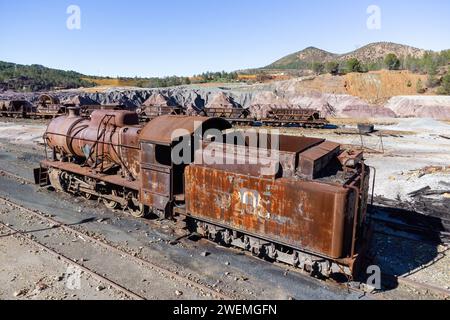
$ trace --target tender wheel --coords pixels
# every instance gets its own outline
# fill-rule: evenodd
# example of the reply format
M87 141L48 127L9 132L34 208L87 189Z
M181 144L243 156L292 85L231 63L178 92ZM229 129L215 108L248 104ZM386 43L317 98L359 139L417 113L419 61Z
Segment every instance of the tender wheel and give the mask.
M102 200L104 204L107 208L112 210L117 209L120 207L120 204L117 202L116 201L103 198ZM117 196L117 192L116 190L112 190L111 195L116 196Z

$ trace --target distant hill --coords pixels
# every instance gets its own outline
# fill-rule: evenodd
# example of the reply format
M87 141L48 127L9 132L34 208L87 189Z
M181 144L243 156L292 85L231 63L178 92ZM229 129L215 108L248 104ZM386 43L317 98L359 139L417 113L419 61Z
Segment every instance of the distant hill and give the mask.
M8 89L16 91L43 91L57 89L67 89L83 87L91 87L95 85L92 81L83 80L84 75L73 71L66 71L48 68L40 65L23 65L0 61L0 89L6 90Z
M309 47L301 51L289 55L278 60L266 67L266 69L296 69L304 67L307 68L312 62L320 62L324 63L333 61L340 62L344 62L351 58L356 58L365 64L382 60L388 53L393 53L400 58L404 58L408 56L414 58L422 58L427 51L422 49L415 48L410 46L387 42L378 42L367 45L349 53L339 54L328 52L324 50L313 47Z
M225 72L208 72L192 77L179 77L175 76L160 78L156 77L150 78L132 77L118 77L114 78L110 77L94 76L86 75L73 71L67 71L48 68L41 65L23 65L7 62L0 61L0 91L12 90L17 92L44 91L79 88L82 87L87 88L99 86L104 88L109 87L127 87L158 88L183 85L194 83L223 82L238 82L238 74L234 72L229 73Z

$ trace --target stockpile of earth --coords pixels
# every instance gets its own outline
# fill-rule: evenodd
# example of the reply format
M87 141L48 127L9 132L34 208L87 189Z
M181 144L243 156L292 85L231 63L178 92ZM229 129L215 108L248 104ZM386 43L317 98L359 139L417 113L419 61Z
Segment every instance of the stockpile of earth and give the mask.
M176 104L169 98L160 94L155 94L153 95L143 103L143 106L150 107L156 106L161 107L165 107L176 106Z
M100 104L96 101L88 97L80 95L76 95L74 96L68 97L61 101L61 103L68 105L74 105L78 106L89 105L96 105Z
M218 92L220 93L215 94L208 102L205 108L225 108L230 109L238 107L236 103L234 101L232 97L228 96L223 92Z
M62 100L89 101L89 104L121 104L132 110L142 106L146 101L161 102L169 101L173 104L186 108L189 112L194 114L208 106L211 107L232 108L232 107L249 109L253 117L260 117L272 108L299 107L319 110L326 117L353 118L403 118L407 117L426 118L431 118L439 120L450 120L450 96L398 96L391 98L385 105L374 105L361 98L347 94L323 93L317 91L301 92L295 90L291 84L285 82L273 85L237 86L226 88L204 88L192 86L184 86L160 89L132 89L112 90L104 92L90 93L74 91L52 93ZM0 95L0 99L24 99L36 102L39 93L21 94L8 92Z
M450 119L450 96L398 96L392 98L387 102L386 107L392 110L399 117L428 118L446 120Z

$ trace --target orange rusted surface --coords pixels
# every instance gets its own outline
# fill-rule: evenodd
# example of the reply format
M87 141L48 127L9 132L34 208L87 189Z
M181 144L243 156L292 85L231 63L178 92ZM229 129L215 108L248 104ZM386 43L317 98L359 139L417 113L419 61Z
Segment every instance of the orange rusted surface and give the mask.
M139 159L139 142L138 138L141 128L136 125L138 119L136 114L125 111L103 110L97 110L91 115L91 120L76 116L65 116L54 119L48 126L45 136L47 144L50 148L54 148L58 149L59 153L86 159L86 163L90 165L98 165L100 160L103 167L107 167L112 164L116 164L123 167L124 174L135 180L138 179L140 170Z
M285 178L274 180L236 174L199 166L189 166L186 170L186 204L187 212L196 218L205 220L218 222L224 226L252 234L297 248L319 253L334 259L342 258L347 256L347 243L345 235L352 217L353 212L346 209L353 206L350 202L350 195L351 191L343 187L324 184L312 181L293 180Z
M221 130L225 130L231 128L231 125L226 120L219 118L212 118L188 116L165 115L154 119L145 126L140 136L141 140L158 144L166 145L170 145L182 137L197 134L202 135L204 131L212 128Z

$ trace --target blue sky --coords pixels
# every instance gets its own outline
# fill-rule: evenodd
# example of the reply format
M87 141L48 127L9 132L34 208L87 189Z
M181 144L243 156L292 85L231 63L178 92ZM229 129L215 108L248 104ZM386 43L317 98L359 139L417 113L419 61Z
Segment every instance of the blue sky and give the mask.
M441 50L450 48L450 0L238 0L13 0L0 0L0 60L25 64L37 64L94 75L125 76L148 76L191 75L207 71L233 70L264 66L283 56L310 46L314 46L338 53L344 53L374 41L393 41L426 49ZM81 30L70 30L66 27L67 7L73 4L81 8ZM366 12L369 5L377 5L381 10L381 30L369 30L365 24L370 15Z

